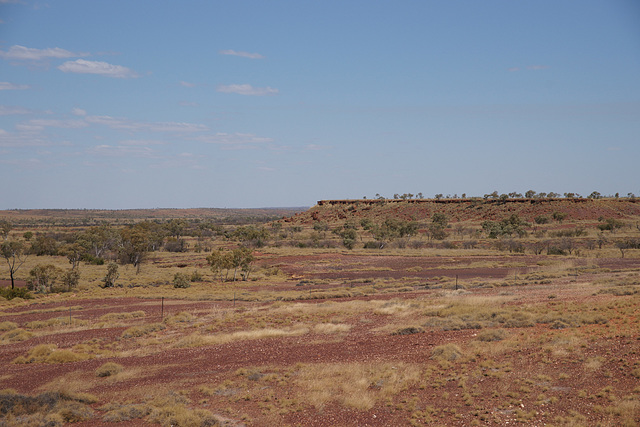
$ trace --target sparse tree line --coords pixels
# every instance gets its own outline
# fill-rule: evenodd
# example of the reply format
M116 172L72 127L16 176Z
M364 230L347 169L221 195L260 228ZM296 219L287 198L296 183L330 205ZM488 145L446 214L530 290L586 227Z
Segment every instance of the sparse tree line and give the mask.
M6 263L13 290L16 276L29 256L66 256L71 267L66 271L50 264L39 264L27 273L21 272L23 279L26 275L29 289L40 292L71 291L78 285L80 263L106 266L102 287L118 286L118 265L132 265L137 273L148 256L156 251L209 253L206 259L216 279L222 281L250 280L254 262L253 248L287 246L317 248L359 248L381 250L388 248L434 248L457 249L493 248L509 252L557 255L574 255L585 249L601 249L606 246L618 248L623 258L629 249L640 249L640 237L635 236L633 226L640 233L640 226L614 218L601 217L592 231L581 226L558 228L567 218L567 213L558 211L536 217L529 223L515 213L500 220L485 220L477 227L458 222L452 223L444 213L434 212L428 220L401 219L394 217L392 211L385 217L359 217L354 206L350 206L329 223L318 219L307 225L284 221L275 221L269 224L225 226L206 221L191 221L180 219L165 221L143 221L118 227L107 223L82 229L75 232L17 232L9 221L0 220L1 254ZM181 288L200 278L177 273L173 281L175 287ZM525 197L550 197L545 193L526 192Z
M533 190L529 190L523 193L516 192L502 193L495 191L485 194L481 197L475 196L469 196L465 193L457 194L447 194L437 193L432 198L437 200L444 199L469 199L481 198L485 200L496 200L519 199L525 198L528 199L551 199L558 198L577 199L585 197L591 199L614 198L616 199L625 197L616 192L614 195L602 195L599 191L594 191L587 196L584 196L578 193L572 192L556 193L558 192L537 192ZM393 197L386 197L376 193L374 199L381 200L386 200L390 199L399 200L405 200L426 199L430 198L424 195L420 192L415 194L411 193L405 193L401 194L397 193L393 194ZM634 193L629 192L626 196L629 199L635 199L636 197ZM368 199L367 196L362 196L364 200Z
M39 264L28 272L27 285L29 290L44 293L49 292L72 291L78 284L80 276L78 268L82 262L95 265L106 265L106 273L101 286L105 288L117 286L119 276L118 265L132 265L138 273L142 264L150 253L162 250L172 252L185 252L191 249L186 236L194 240L193 252L212 251L212 240L218 238L231 242L239 242L238 247L227 250L223 249L213 250L207 260L215 273L226 272L218 277L222 280L248 280L252 270L253 252L248 246L261 247L270 234L265 228L252 225L227 228L217 224L199 222L194 225L180 219L173 219L166 222L144 221L118 228L106 223L73 233L36 233L29 231L10 234L14 226L8 221L0 220L0 236L2 240L0 254L8 266L11 289L15 290L16 275L30 256L65 256L71 265L67 271L50 264ZM183 274L177 274L173 281L175 287L186 287ZM233 276L229 279L229 271L233 271ZM189 280L202 278L197 275Z

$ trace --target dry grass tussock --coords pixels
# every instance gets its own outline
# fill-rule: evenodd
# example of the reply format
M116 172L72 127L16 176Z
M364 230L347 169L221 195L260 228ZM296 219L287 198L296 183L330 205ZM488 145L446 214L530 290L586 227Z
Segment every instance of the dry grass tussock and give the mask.
M302 391L301 395L306 403L320 409L330 402L335 402L346 407L361 410L369 410L380 400L396 395L416 383L420 379L422 372L418 366L401 363L395 364L388 363L376 364L367 364L349 363L347 364L336 364L300 365L295 376L295 384Z
M0 394L0 412L3 416L2 425L13 426L61 426L67 423L86 422L94 418L95 412L88 404L96 402L96 398L90 395L74 393L66 391L47 391L34 396L23 395L9 390L2 390Z
M26 356L19 356L12 362L18 364L41 363L53 364L75 362L85 360L93 357L91 354L76 352L66 349L58 349L57 345L53 344L43 344L33 347Z
M174 345L177 347L197 347L224 344L237 341L254 340L261 339L303 335L309 332L309 328L302 325L298 325L291 328L282 329L272 328L268 328L212 335L203 335L197 332L181 339Z

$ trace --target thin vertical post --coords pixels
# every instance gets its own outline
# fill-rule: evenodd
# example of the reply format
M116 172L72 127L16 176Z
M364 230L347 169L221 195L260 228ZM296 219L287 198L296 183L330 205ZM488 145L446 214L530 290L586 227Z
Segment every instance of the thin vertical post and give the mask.
M163 320L164 306L164 297L162 297L161 302L161 320Z
M69 324L71 327L72 320L72 316L71 312L72 310L70 306L69 311Z
M456 274L455 289L456 290L458 290L458 275Z

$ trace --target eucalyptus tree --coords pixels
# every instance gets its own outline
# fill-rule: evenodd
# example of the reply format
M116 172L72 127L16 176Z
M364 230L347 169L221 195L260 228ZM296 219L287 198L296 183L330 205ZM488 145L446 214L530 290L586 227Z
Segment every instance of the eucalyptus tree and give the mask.
M12 240L5 240L0 247L0 253L7 263L9 269L11 284L11 289L15 289L15 275L20 268L24 263L28 257L28 253L26 245L22 241Z

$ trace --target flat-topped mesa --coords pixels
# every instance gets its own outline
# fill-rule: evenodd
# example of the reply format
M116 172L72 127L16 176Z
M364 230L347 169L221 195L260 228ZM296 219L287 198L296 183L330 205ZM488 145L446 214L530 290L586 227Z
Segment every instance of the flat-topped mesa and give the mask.
M417 204L426 203L453 204L473 202L478 202L490 204L504 204L505 202L514 203L520 203L539 204L555 202L590 203L598 199L586 198L508 198L504 199L500 198L483 198L477 197L475 198L451 198L429 199L425 198L421 199L348 199L326 200L321 200L317 202L318 206L344 205L355 204L359 204L372 205L384 203L410 203ZM635 200L624 199L630 201L635 203Z

